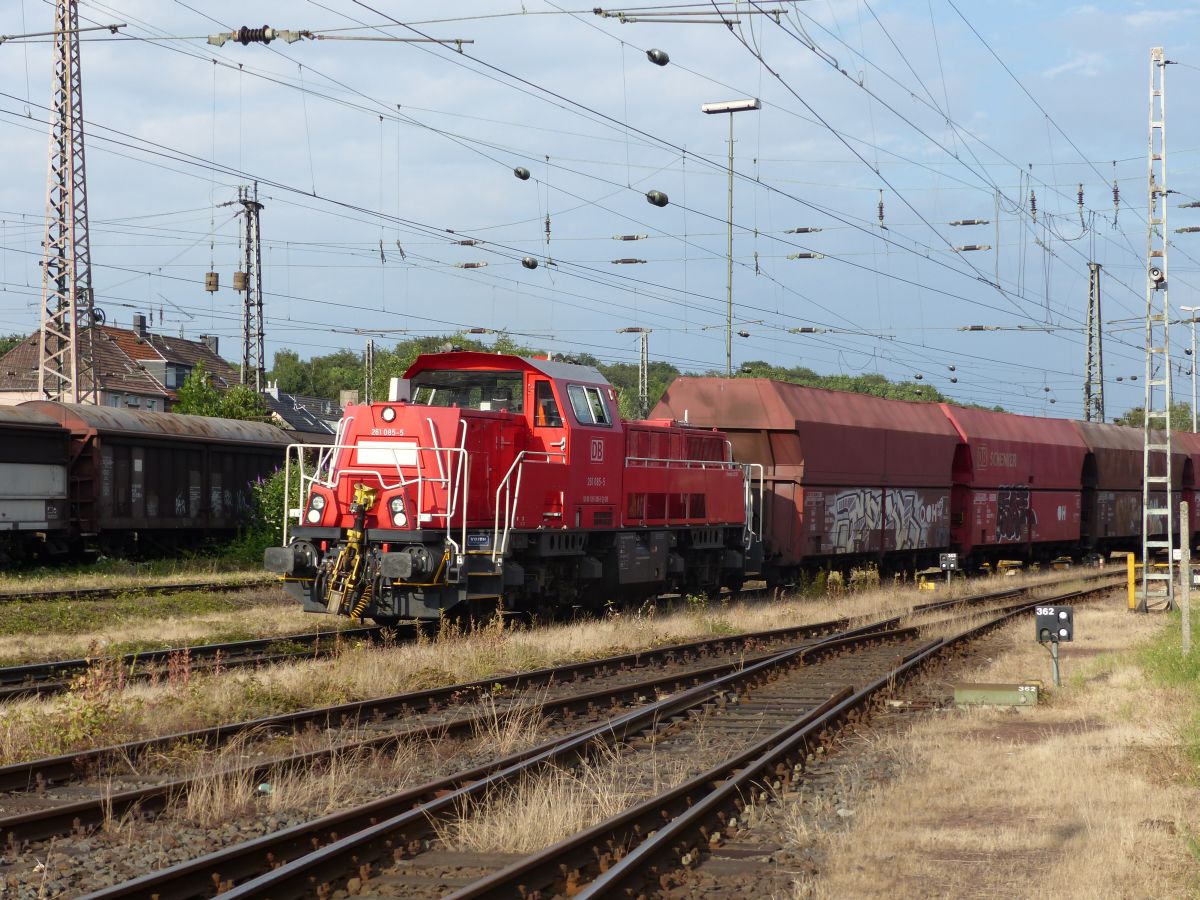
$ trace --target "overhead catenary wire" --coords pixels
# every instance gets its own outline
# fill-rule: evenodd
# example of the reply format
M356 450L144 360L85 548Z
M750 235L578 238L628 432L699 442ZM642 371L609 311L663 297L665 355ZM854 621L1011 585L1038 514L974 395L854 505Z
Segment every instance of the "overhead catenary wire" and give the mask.
M556 237L557 239L557 234Z

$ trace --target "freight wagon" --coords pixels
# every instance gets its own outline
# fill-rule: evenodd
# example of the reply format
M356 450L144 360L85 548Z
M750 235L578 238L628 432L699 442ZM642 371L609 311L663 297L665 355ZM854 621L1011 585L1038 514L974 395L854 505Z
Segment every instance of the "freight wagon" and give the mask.
M768 580L790 581L800 568L892 559L900 566L916 570L934 564L950 543L951 499L951 465L960 437L936 405L885 400L867 395L815 389L764 379L683 378L673 382L652 415L678 418L699 426L718 427L729 435L737 461L761 465L766 473L767 491L763 520L764 558Z
M280 468L289 440L283 432L267 424L197 416L124 410L98 406L36 401L22 404L17 411L48 420L61 427L69 449L66 520L71 540L78 546L114 548L142 545L162 547L194 545L200 538L230 536L242 524L250 502L250 484Z
M52 418L30 409L14 407L0 407L0 559L21 559L50 552L63 552L67 545L67 476L69 436Z

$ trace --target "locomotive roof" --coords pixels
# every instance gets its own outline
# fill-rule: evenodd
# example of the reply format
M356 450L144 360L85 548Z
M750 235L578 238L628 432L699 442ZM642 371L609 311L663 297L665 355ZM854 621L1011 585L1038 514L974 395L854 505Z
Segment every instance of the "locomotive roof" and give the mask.
M409 378L426 371L475 369L481 370L534 371L556 380L565 380L608 385L608 381L595 367L556 361L474 351L454 351L442 353L420 354L407 371L404 377Z
M273 426L263 423L193 415L129 410L84 404L71 404L48 401L31 401L20 405L22 409L28 409L43 414L73 430L85 430L106 433L132 433L217 442L285 446L292 442L286 434Z
M49 429L60 429L61 425L57 420L35 410L16 406L0 406L0 425L19 427Z

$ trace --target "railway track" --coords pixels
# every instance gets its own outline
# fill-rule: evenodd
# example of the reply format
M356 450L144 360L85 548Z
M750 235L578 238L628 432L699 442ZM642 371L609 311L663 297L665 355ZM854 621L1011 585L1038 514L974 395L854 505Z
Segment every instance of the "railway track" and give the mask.
M802 779L806 761L820 752L842 725L865 716L874 700L905 677L942 654L1034 607L1035 602L1017 604L949 639L924 640L914 628L835 637L810 647L776 654L760 662L539 749L536 754L502 761L500 771L469 773L455 782L438 783L432 798L407 796L408 808L386 819L375 809L377 822L344 837L318 821L302 830L313 848L296 857L275 853L275 867L231 888L223 896L279 898L322 895L353 878L373 896L444 896L447 887L456 887L453 897L631 896L672 887L672 872L690 867L738 831L738 818L748 805L766 802L773 791L783 790ZM601 745L636 751L642 744L661 749L682 716L706 705L725 725L720 737L732 753L683 782L543 851L514 859L505 854L483 857L442 847L438 824L455 817L467 801L483 804L501 788L553 766L572 765ZM95 897L143 895L136 893L98 892ZM207 871L225 873L211 864L224 861L214 854ZM1086 592L1074 592L1055 599L1080 598ZM168 888L161 896L187 896ZM852 647L862 651L850 657L841 654ZM686 741L676 751L687 753Z
M339 630L329 630L240 641L138 651L124 654L113 661L128 682L162 676L172 664L185 664L192 672L255 666L290 660L303 656L328 654L346 640L373 640L379 638L384 629L370 626ZM0 701L13 698L60 693L68 689L73 679L99 663L97 658L74 658L0 668Z
M243 747L242 755L255 761L226 769L226 773L258 780L330 761L335 756L381 750L416 738L467 739L500 718L533 708L542 719L572 722L579 717L601 720L623 704L637 703L659 691L670 691L742 665L747 647L812 640L846 625L841 621L697 642L446 687L242 722L0 768L0 791L34 793L22 802L37 808L0 818L0 837L17 842L39 840L100 824L106 817L136 809L143 815L156 813L205 777L161 778L150 784L121 788L140 779L127 773L136 760L182 745L216 748L246 734L266 744L276 735L295 735L312 730L341 732L343 738L318 750L263 760L255 757L256 746ZM548 689L555 685L558 697L540 693L535 699L501 696L501 691ZM92 798L73 800L81 780L98 782ZM583 693L579 690L588 681L607 681L607 686ZM60 802L53 788L65 794L66 802ZM659 673L648 679L642 677L648 669ZM8 806L23 805L10 796Z
M272 576L234 581L205 581L182 583L133 585L118 587L62 588L27 591L14 591L0 592L0 602L26 602L48 600L95 600L114 599L120 596L154 594L173 594L197 591L240 591L271 586L277 582Z
M846 623L835 622L806 627L816 632L801 638L801 629L779 629L772 647L761 634L717 639L620 657L389 698L213 729L197 741L219 743L244 730L265 725L283 731L349 719L357 725L368 719L381 726L380 716L402 714L407 727L440 738L469 735L479 725L480 714L461 705L483 690L494 696L498 684L503 692L557 684L571 693L538 701L543 734L558 734L550 742L501 760L483 758L480 765L395 795L385 796L311 824L267 835L100 893L96 896L187 896L203 894L214 873L230 884L252 878L273 862L294 858L321 844L414 810L427 826L428 804L463 791L485 791L520 775L505 771L528 772L547 762L565 763L597 745L636 739L652 724L675 720L705 706L766 670L782 673L834 651L829 632ZM116 789L100 802L85 801L85 805L56 802L0 822L0 832L14 848L50 835L82 835L105 815L119 815L123 808L152 813L188 787L177 782L157 785L139 796ZM142 743L142 747L108 748L81 758L64 757L3 769L5 790L33 789L34 804L46 802L36 789L40 787L49 795L108 760L129 752L134 758L188 736L174 736ZM912 630L896 632L897 619L892 617L837 637L841 641L917 641ZM273 777L285 765L307 766L319 762L320 752L248 766L254 777ZM397 740L393 722L392 731L359 738L359 750ZM606 678L614 683L580 694L580 681ZM727 653L741 641L738 659L714 663L714 654ZM923 604L925 612L950 607L960 600ZM1009 599L1016 591L1004 591L987 599ZM792 645L781 647L785 631L792 631ZM654 678L641 678L648 667L655 670Z

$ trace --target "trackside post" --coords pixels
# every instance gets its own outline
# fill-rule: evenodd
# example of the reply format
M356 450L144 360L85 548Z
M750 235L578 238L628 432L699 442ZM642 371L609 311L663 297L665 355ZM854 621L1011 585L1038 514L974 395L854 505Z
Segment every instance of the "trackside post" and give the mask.
M1136 574L1135 553L1127 553L1127 581L1128 607L1131 611L1137 609L1136 586Z
M1185 658L1190 654L1191 644L1191 590L1193 579L1191 560L1189 517L1189 506L1186 501L1180 503L1181 541L1180 545L1181 557L1180 564L1182 588L1181 607L1182 625L1181 629L1182 637L1182 654Z

